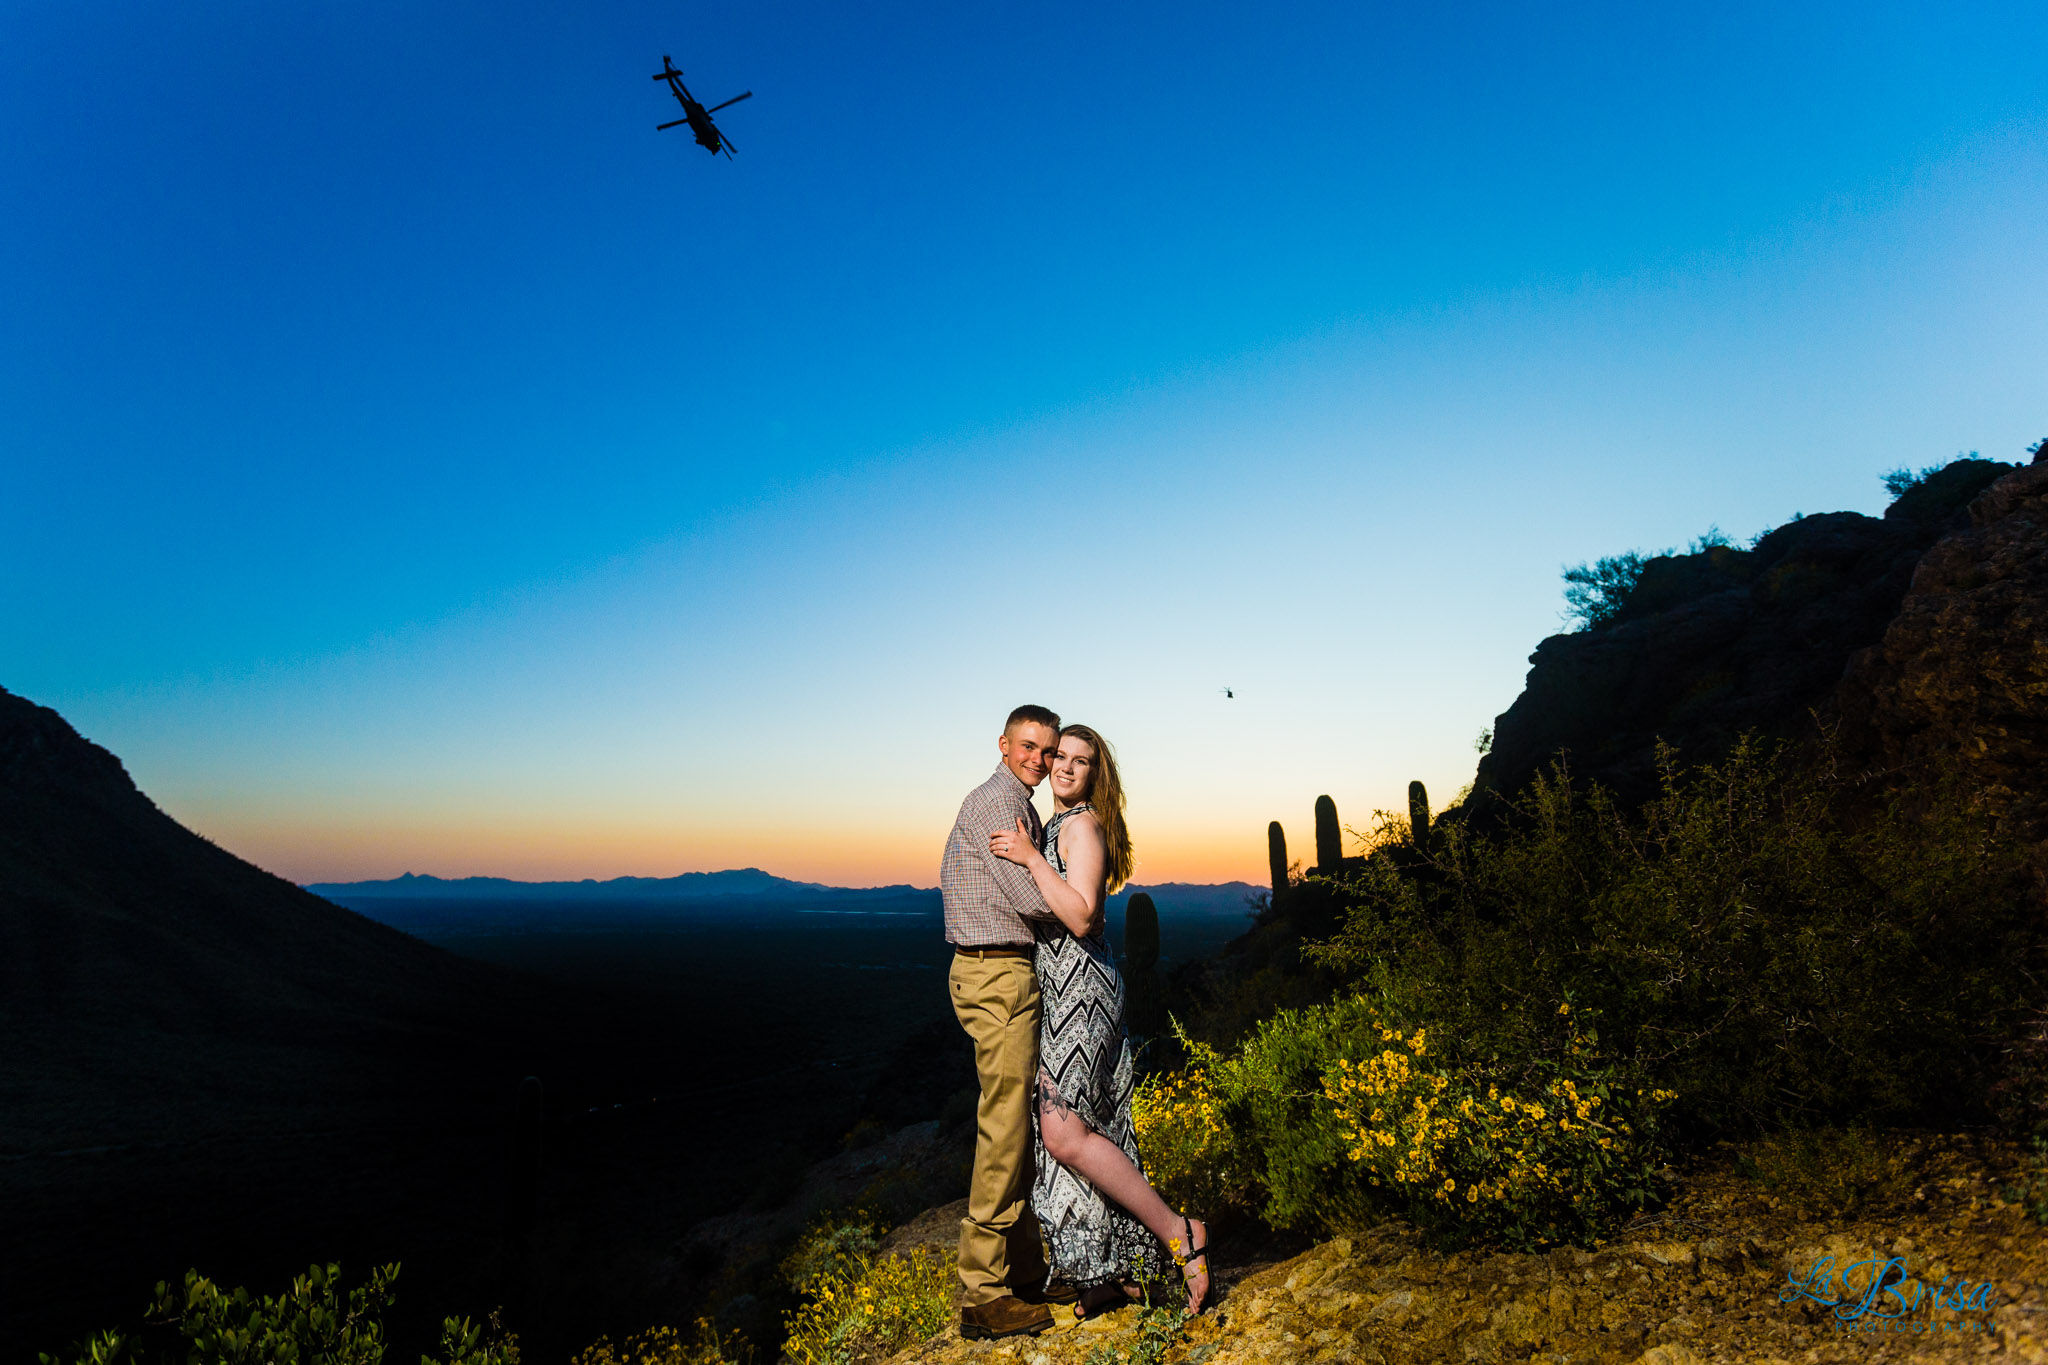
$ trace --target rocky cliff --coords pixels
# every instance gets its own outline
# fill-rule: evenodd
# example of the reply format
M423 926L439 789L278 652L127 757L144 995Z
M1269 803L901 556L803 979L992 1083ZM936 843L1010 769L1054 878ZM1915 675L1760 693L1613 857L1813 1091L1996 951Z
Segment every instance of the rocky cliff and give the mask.
M1915 769L1943 756L1957 761L1977 794L2029 843L2048 840L2048 801L2044 801L2043 774L2048 772L2048 445L2044 445L2032 465L2001 477L1968 505L1965 522L1921 555L1903 600L1879 640L1851 657L1831 707L1846 755L1879 773Z
M1546 638L1534 652L1524 692L1500 718L1474 784L1481 804L1518 791L1562 753L1575 774L1635 802L1655 791L1655 750L1661 739L1691 762L1714 758L1741 732L1802 741L1816 734L1816 717L1848 711L1873 759L1891 759L1953 739L1983 715L1997 713L2019 745L2039 722L2045 661L2034 635L2048 589L2038 563L2044 548L2034 470L1969 458L1931 474L1897 498L1881 519L1840 512L1799 518L1764 535L1748 549L1725 546L1651 558L1613 619L1590 629ZM2019 778L2030 751L2017 746L2003 773ZM1920 664L1913 657L1938 640L1944 653ZM1976 670L1979 661L2004 671L1997 680Z

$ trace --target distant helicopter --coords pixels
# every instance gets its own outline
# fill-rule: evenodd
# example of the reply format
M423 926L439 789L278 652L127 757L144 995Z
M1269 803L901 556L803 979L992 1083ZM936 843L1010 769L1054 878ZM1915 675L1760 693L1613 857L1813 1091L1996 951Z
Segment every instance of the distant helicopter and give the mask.
M695 100L682 81L682 73L674 67L668 54L664 54L664 71L653 75L652 79L667 82L672 92L685 111L685 118L658 125L657 132L686 123L691 127L696 142L715 155L723 150L730 160L733 148L730 139L721 134L710 117L713 112L751 97L752 92L748 91L708 109Z

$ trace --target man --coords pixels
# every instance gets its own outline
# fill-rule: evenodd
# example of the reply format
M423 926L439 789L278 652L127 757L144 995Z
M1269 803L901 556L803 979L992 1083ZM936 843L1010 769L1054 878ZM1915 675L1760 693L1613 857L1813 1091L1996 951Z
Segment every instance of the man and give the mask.
M1015 829L1020 816L1036 840L1042 830L1030 793L1044 779L1057 744L1060 718L1046 708L1026 705L1013 710L997 743L1002 762L993 775L966 797L946 845L940 875L947 941L955 946L949 981L955 1013L974 1044L980 1088L977 1137L967 1216L962 1221L957 1265L964 1289L961 1330L963 1338L991 1338L1043 1331L1052 1325L1042 1286L1047 1270L1036 1222L1025 1204L1032 1181L1030 1111L1035 1089L1040 1008L1029 919L1054 919L1027 870L990 852L989 835Z

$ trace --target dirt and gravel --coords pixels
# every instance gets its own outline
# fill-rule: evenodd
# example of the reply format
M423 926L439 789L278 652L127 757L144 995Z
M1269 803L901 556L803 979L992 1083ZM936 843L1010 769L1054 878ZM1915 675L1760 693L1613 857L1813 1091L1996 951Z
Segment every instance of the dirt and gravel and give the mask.
M1278 1263L1221 1265L1218 1301L1163 1356L1164 1365L1533 1361L1598 1365L1734 1365L1742 1361L1793 1365L1995 1359L2048 1363L2048 1230L2008 1197L2022 1172L2019 1153L1987 1138L1920 1135L1900 1139L1898 1177L1851 1213L1817 1213L1742 1175L1726 1152L1677 1177L1678 1191L1665 1210L1605 1246L1528 1253L1431 1251L1404 1227L1389 1225L1328 1241ZM1138 1345L1139 1313L1127 1309L1081 1325L1064 1321L1045 1335L1002 1342L964 1342L954 1329L895 1357L898 1365L1103 1365L1103 1349L1124 1361ZM903 1231L902 1244L943 1241L950 1210L938 1210ZM1812 1282L1817 1266L1848 1274L1852 1292L1839 1308L1815 1300L1844 1298ZM1882 1288L1860 1312L1858 1293L1874 1272ZM1935 1290L1961 1307L1930 1305ZM1913 1312L1900 1310L1923 1287Z

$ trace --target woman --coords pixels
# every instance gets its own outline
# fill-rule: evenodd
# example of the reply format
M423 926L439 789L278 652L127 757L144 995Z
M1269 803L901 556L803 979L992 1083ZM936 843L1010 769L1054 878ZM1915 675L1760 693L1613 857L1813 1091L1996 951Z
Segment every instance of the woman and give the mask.
M1140 1169L1131 1107L1135 1068L1124 1019L1124 986L1104 939L1104 900L1127 881L1133 863L1115 760L1107 744L1089 727L1073 725L1061 730L1050 773L1054 812L1037 847L1024 824L991 835L992 852L1027 869L1058 922L1034 921L1035 966L1043 1001L1035 1135L1037 1168L1031 1199L1050 1246L1053 1273L1081 1290L1076 1315L1088 1317L1140 1293L1139 1283L1166 1279L1166 1247L1183 1266L1191 1311L1200 1311L1209 1290L1205 1224L1170 1210Z

